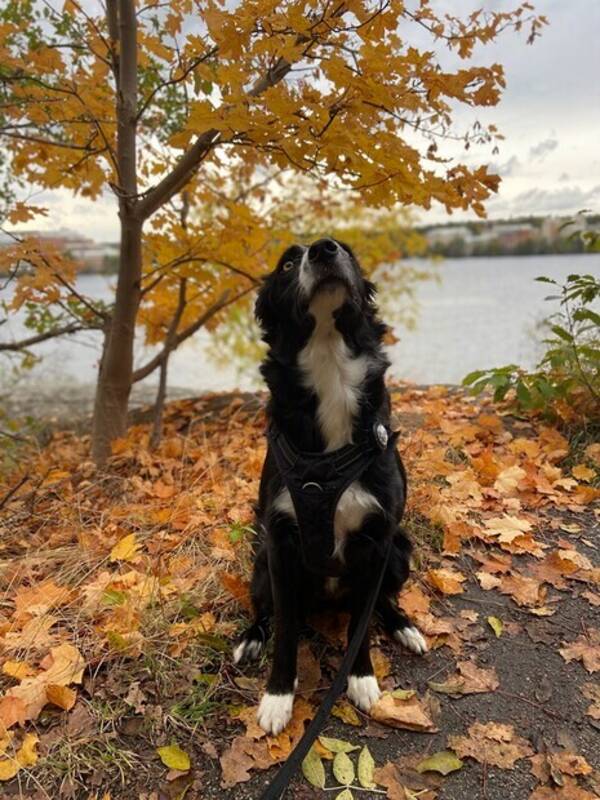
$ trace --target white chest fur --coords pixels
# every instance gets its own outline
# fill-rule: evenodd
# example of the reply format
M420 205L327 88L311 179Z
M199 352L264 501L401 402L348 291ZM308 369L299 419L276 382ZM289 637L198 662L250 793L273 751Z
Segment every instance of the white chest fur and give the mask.
M305 386L313 390L319 399L317 415L322 435L326 444L326 451L332 451L352 441L352 429L360 398L361 389L368 371L369 364L367 356L353 356L334 324L333 312L339 303L339 297L335 291L317 296L310 309L316 321L315 328L308 342L298 356L298 364L302 373Z
M310 310L316 321L315 328L309 341L299 355L298 364L302 372L305 386L313 390L318 398L317 418L327 451L332 451L351 442L354 421L360 400L361 390L369 368L368 358L364 356L353 356L334 324L333 312L344 300L344 291L335 290L317 296L313 302ZM381 509L380 504L371 493L355 481L343 493L335 510L334 525L335 545L334 556L342 560L347 535L359 529L366 515ZM275 505L278 510L295 518L295 513L289 491L285 488L277 498Z

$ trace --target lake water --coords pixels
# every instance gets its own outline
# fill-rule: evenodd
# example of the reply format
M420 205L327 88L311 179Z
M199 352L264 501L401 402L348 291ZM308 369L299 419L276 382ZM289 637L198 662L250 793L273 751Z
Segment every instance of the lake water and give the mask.
M447 259L438 266L439 282L420 282L416 291L419 308L418 322L415 330L395 329L399 342L389 348L392 377L422 383L458 383L469 372L475 369L515 363L531 368L540 356L542 332L538 325L554 306L543 301L551 287L533 281L536 276L545 275L562 282L572 272L600 274L600 254L489 258ZM87 333L54 342L45 343L35 351L44 357L20 382L29 389L41 391L90 388L94 383L100 349L100 333ZM246 389L258 386L256 366L247 367L241 371L233 365L217 364L210 356L210 334L201 332L172 355L169 373L171 391L180 388L196 393L211 390ZM79 279L78 288L89 297L110 299L115 278L86 275ZM0 336L5 340L23 335L22 321L18 313L0 328ZM13 381L6 360L0 361L0 390L6 393ZM138 344L136 348L136 364L142 364L153 351ZM152 376L145 381L148 388L156 383L158 377ZM10 290L4 290L4 300Z

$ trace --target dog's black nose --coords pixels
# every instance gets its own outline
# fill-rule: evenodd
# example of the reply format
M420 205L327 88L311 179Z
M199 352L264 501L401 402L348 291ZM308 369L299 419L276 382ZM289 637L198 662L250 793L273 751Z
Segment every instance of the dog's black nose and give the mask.
M313 243L309 248L308 254L310 261L326 262L331 261L338 251L338 245L333 239L323 238Z

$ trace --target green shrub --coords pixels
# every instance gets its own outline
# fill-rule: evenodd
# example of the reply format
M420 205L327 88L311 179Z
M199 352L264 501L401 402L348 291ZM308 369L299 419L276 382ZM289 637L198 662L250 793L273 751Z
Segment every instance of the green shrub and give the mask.
M464 378L463 385L470 386L474 395L490 387L496 401L507 399L515 409L521 412L542 414L548 418L579 426L600 423L600 315L593 307L600 297L600 281L592 275L570 274L563 285L547 277L540 277L535 280L553 285L559 292L545 299L559 302L559 309L547 319L550 335L543 341L547 348L535 371L528 371L513 364L501 367L472 372Z

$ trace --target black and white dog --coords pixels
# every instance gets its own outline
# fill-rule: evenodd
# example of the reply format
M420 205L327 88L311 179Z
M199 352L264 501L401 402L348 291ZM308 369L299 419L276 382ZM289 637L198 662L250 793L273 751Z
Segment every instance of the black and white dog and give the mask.
M274 617L274 653L272 669L258 712L258 722L267 733L278 734L292 717L299 630L305 613L334 602L351 613L347 639L351 639L370 589L381 567L390 537L394 541L375 610L387 632L413 652L421 655L428 649L424 638L397 606L395 597L408 575L411 545L399 526L406 499L406 476L389 430L390 401L383 377L389 365L381 346L386 327L377 317L374 285L366 279L349 246L332 239L320 239L309 247L293 246L282 255L275 270L265 278L256 303L256 316L269 349L261 370L269 388L269 446L262 473L257 513L261 535L252 578L252 597L256 618L233 652L235 662L258 657L268 638L269 620ZM381 694L370 661L368 632L362 643L348 681L348 698L366 712ZM335 485L327 500L326 482L303 480L321 460ZM358 464L358 477L348 482L347 463ZM297 491L289 489L301 470ZM346 476L346 483L339 481L340 469Z

